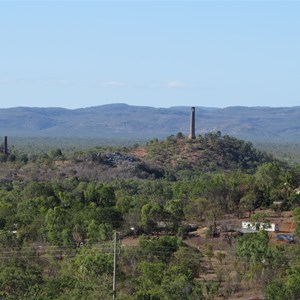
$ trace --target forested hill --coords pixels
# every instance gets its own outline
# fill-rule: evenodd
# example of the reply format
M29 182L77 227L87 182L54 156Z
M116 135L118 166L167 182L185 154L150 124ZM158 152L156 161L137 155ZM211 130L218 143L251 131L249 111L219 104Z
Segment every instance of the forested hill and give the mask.
M80 179L102 180L107 181L132 178L147 179L156 179L171 176L175 179L190 174L199 174L224 171L229 172L238 170L249 173L254 173L259 165L274 161L272 156L264 152L259 151L253 147L251 143L226 135L222 136L220 132L198 135L197 139L192 140L180 133L170 136L163 140L153 139L144 145L118 148L112 147L97 147L84 151L65 152L60 149L53 149L47 153L36 154L28 153L22 153L15 148L8 155L0 154L1 162L12 162L9 167L5 164L0 164L0 181L15 180L15 179L41 181L50 181L56 178L67 179L75 176ZM12 164L19 161L25 163L24 165Z
M40 137L80 137L105 139L109 138L139 140L148 140L154 138L164 138L174 133L181 132L188 135L190 107L153 108L153 107L132 106L124 104L113 104L79 109L47 108L35 108L21 107L5 109L0 109L0 134L13 136ZM281 108L259 107L242 107L210 108L198 107L196 103L196 135L216 131L220 131L225 134L252 141L292 142L297 143L300 139L300 107Z
M220 132L215 132L204 135L200 135L195 139L192 140L179 133L176 136L172 135L164 140L153 139L146 144L145 147L139 148L132 152L140 156L146 161L159 166L165 170L179 171L184 170L190 170L200 172L211 172L219 170L225 171L232 170L254 171L258 165L275 160L269 154L259 151L253 147L251 143L226 135L222 136Z

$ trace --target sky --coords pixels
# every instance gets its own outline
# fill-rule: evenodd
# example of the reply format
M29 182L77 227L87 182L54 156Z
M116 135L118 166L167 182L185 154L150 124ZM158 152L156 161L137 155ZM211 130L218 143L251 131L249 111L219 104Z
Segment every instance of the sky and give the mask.
M300 105L300 1L157 1L112 1L24 1L0 1L0 107L5 108L18 106L79 108L114 103L126 103L132 105L162 107L183 106L227 107L232 106L269 106L276 107Z

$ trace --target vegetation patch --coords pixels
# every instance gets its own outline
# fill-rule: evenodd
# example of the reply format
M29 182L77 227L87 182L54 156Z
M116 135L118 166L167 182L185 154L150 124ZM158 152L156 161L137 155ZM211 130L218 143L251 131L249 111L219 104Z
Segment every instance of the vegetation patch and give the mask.
M114 257L117 257L117 294L119 299L233 299L252 293L268 299L299 299L299 239L300 169L296 164L292 166L254 148L252 144L216 132L190 140L181 133L161 141L154 139L145 144L117 148L97 146L86 150L65 151L59 147L44 151L27 152L16 147L10 149L7 155L1 153L0 174L0 252L1 266L0 275L1 299L110 299L112 295L112 282L114 274ZM293 242L276 240L276 233L263 231L241 235L239 229L243 221L252 222L262 228L259 224L278 223L280 233L293 235ZM117 231L118 238L116 242L112 238Z

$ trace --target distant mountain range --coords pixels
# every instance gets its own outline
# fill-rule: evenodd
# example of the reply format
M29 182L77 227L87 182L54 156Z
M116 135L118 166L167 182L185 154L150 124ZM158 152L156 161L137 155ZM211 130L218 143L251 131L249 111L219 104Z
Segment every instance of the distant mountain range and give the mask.
M190 107L182 107L160 108L137 106L132 106L125 104L111 104L93 107L76 109L52 108L38 108L20 107L4 109L0 109L0 136L35 137L69 137L80 138L114 138L148 140L154 138L163 138L181 132L188 136L189 130ZM267 107L242 107L215 108L196 107L196 134L204 134L212 131L216 131L250 141L289 142L300 143L300 106L275 108Z

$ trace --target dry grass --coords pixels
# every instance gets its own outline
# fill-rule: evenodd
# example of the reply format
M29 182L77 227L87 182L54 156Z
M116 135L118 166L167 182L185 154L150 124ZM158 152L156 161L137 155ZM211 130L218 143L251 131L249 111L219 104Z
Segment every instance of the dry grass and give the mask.
M206 237L207 228L204 223L196 230L190 233L184 241L187 245L199 249L204 255L201 263L204 271L199 274L199 280L204 282L213 281L220 283L221 288L219 294L215 296L214 300L228 299L233 300L258 300L263 299L263 284L257 279L247 280L243 277L245 273L244 266L236 259L236 238L232 237L231 245L228 241L222 234L217 238ZM286 233L293 234L295 229L295 225L293 221L291 212L283 212L279 214L271 210L260 211L267 214L271 223L275 223L279 225L279 229L281 233ZM241 226L241 221L249 221L249 218L238 219L234 216L229 215L224 219L218 220L219 223L226 222L236 228ZM138 245L138 238L132 237L127 237L122 240L122 246L134 246ZM276 239L276 233L270 231L270 243L275 244L281 244ZM212 258L207 253L210 244L213 252Z

